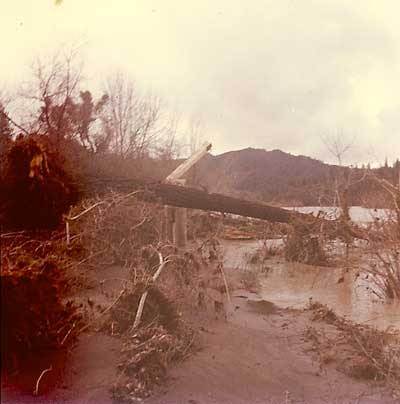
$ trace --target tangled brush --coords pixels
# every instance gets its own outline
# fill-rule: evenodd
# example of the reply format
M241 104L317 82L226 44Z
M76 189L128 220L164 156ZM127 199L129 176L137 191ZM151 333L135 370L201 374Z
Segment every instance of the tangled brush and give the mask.
M337 360L339 364L339 370L357 379L361 379L382 381L392 388L396 394L400 394L400 337L399 332L387 330L385 331L376 329L367 325L355 324L343 318L336 315L330 308L317 302L313 302L308 309L311 311L313 321L323 321L335 327L337 333L334 338L329 338L322 334L317 332L313 327L309 328L306 333L306 339L313 341L315 349L323 353L332 350L336 352Z
M1 260L2 270L0 278L1 292L1 341L2 371L6 382L32 392L36 382L43 369L52 368L42 383L42 391L59 382L67 356L68 350L75 341L81 320L77 308L72 301L67 301L68 285L65 275L65 263L59 254L59 245L57 239L43 241L20 234L13 236L2 235L2 253Z

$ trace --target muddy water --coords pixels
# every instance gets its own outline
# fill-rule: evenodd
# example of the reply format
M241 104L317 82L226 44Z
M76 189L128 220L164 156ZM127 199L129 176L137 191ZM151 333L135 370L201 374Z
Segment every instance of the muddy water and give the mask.
M352 270L343 275L343 268L317 267L295 263L288 263L281 259L275 259L267 264L270 268L267 274L261 274L261 288L259 294L261 298L271 301L279 306L284 307L302 308L308 304L310 299L326 304L338 314L358 323L364 323L383 329L390 327L400 329L400 304L392 302L382 302L370 291L368 281L362 276L356 276L357 270ZM223 241L225 267L233 269L231 270L247 269L251 270L248 260L249 255L253 253L263 245L261 241ZM270 240L272 244L279 245L283 240Z

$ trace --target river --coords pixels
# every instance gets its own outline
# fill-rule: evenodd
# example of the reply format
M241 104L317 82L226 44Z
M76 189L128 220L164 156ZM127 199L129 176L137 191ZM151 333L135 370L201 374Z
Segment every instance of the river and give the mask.
M310 298L314 300L327 305L338 314L358 323L364 323L384 330L391 326L400 330L400 302L384 301L377 298L371 291L369 282L362 273L357 277L358 269L353 269L343 275L343 269L331 267L318 267L297 263L290 263L281 258L274 258L269 265L271 267L267 274L261 276L260 298L268 300L282 307L301 308L306 306L309 302ZM224 266L233 270L249 269L248 256L264 245L262 241L242 241L223 240L222 245L224 252ZM269 240L268 243L276 245L282 244L282 239ZM366 220L369 216L364 213L362 217ZM359 215L361 210L356 210Z

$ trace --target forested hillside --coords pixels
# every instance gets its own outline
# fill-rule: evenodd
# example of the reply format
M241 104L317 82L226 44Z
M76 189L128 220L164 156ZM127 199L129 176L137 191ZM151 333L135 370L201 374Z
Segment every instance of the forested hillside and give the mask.
M267 151L263 149L246 148L242 150L229 152L216 156L209 156L202 161L193 174L195 181L209 192L225 193L249 198L262 200L266 202L287 205L329 205L334 203L337 184L341 186L346 185L349 189L349 203L353 205L365 205L367 199L370 204L378 206L385 205L389 201L381 200L382 192L378 192L379 198L371 199L378 188L378 184L371 178L375 176L384 177L394 184L397 180L400 165L398 161L391 167L387 164L375 169L342 167L335 165L330 165L309 157L292 155L279 150Z

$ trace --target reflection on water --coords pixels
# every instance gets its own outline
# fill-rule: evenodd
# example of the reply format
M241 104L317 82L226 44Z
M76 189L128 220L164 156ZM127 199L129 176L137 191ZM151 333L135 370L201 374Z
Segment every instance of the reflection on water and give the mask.
M400 328L400 304L392 302L382 302L376 299L375 295L368 289L368 281L361 276L356 277L355 270L345 274L342 281L342 269L326 267L317 268L312 266L295 263L288 263L283 260L275 260L271 270L261 281L261 289L260 294L262 298L269 300L282 307L288 307L301 308L307 305L310 299L326 304L338 314L358 323L365 323L383 329L390 327ZM223 241L225 268L244 268L249 266L245 258L262 246L262 241ZM280 240L269 240L275 244L283 242Z

